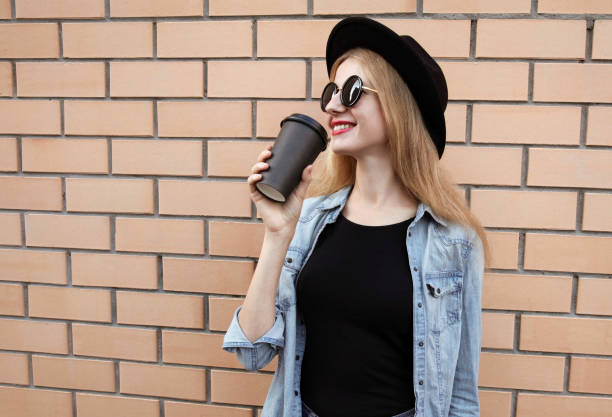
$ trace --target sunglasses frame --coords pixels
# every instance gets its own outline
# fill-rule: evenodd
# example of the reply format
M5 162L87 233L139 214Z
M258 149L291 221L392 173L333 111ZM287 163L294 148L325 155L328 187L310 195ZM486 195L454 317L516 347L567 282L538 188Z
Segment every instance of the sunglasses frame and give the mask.
M378 91L370 88L363 85L363 80L357 75L352 75L346 79L341 88L339 88L335 82L330 82L326 84L321 94L320 103L322 111L326 113L326 107L329 103L335 94L343 91L350 81L353 82L353 80L358 83L358 93L355 99L351 102L346 102L343 93L340 94L340 100L343 105L344 106L349 108L354 106L358 102L362 95L363 91L378 93ZM331 86L335 87L329 100L325 103L323 102L325 95L325 93Z

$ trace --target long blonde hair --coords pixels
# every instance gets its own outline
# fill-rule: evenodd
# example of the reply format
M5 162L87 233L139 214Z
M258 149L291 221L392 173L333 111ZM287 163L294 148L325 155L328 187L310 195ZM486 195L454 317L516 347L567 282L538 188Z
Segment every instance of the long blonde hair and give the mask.
M425 126L418 106L408 87L393 67L378 54L368 49L355 48L348 51L335 61L331 69L330 80L334 79L338 66L346 59L350 57L359 61L373 88L377 90L386 124L386 131L392 156L392 168L406 188L416 199L425 203L441 218L472 228L479 236L483 244L485 268L489 265L490 251L485 231L479 221L471 212L456 185L445 170L440 166L439 157L435 146ZM351 156L334 153L329 147L319 155L314 164L313 179L307 191L307 197L330 194L350 184L354 184L356 176L356 160Z

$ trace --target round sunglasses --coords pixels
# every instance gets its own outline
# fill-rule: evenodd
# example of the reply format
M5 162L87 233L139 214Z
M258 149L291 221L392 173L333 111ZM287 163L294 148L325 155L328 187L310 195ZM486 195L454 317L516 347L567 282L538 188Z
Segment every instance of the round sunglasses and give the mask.
M340 90L341 92L340 99L342 104L346 107L352 107L358 102L364 90L371 92L378 93L378 91L364 86L361 78L357 75L351 75L344 83L341 89L333 82L328 83L324 88L321 97L321 108L323 112L326 112L326 107L331 100L334 94Z

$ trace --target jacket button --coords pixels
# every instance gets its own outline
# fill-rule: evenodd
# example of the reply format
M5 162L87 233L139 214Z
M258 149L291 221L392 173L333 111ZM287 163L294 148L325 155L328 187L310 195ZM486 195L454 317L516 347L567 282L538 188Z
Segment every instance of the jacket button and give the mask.
M440 288L437 288L436 291L439 295L440 292Z
M411 236L411 232L409 232L408 234L409 238Z
M423 380L419 380L419 385L423 385Z
M292 258L287 258L287 262L290 263L292 263Z
M296 355L296 360L299 360L300 358L300 356L298 355Z
M418 305L419 309L420 308L422 307L422 303L419 302Z
M417 267L414 267L413 269L414 271L418 271Z
M298 396L298 391L294 391L295 396Z
M419 341L418 345L421 347L422 347L424 343L422 342L424 341Z

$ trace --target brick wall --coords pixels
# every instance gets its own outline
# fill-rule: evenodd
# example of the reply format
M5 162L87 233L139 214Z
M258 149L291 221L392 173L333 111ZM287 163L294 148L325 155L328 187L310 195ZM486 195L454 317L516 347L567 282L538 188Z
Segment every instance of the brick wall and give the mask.
M442 163L450 170L488 231L493 249L493 267L486 273L483 291L483 345L479 380L483 417L612 417L612 129L612 2L608 0L381 0L377 1L333 0L0 0L0 414L14 417L183 416L258 417L277 359L260 372L244 372L235 357L219 349L231 315L246 293L261 246L263 225L248 197L246 179L257 156L276 136L280 119L293 112L304 112L324 122L316 99L326 80L323 48L332 25L348 14L366 14L418 39L440 63L449 83L448 144Z

